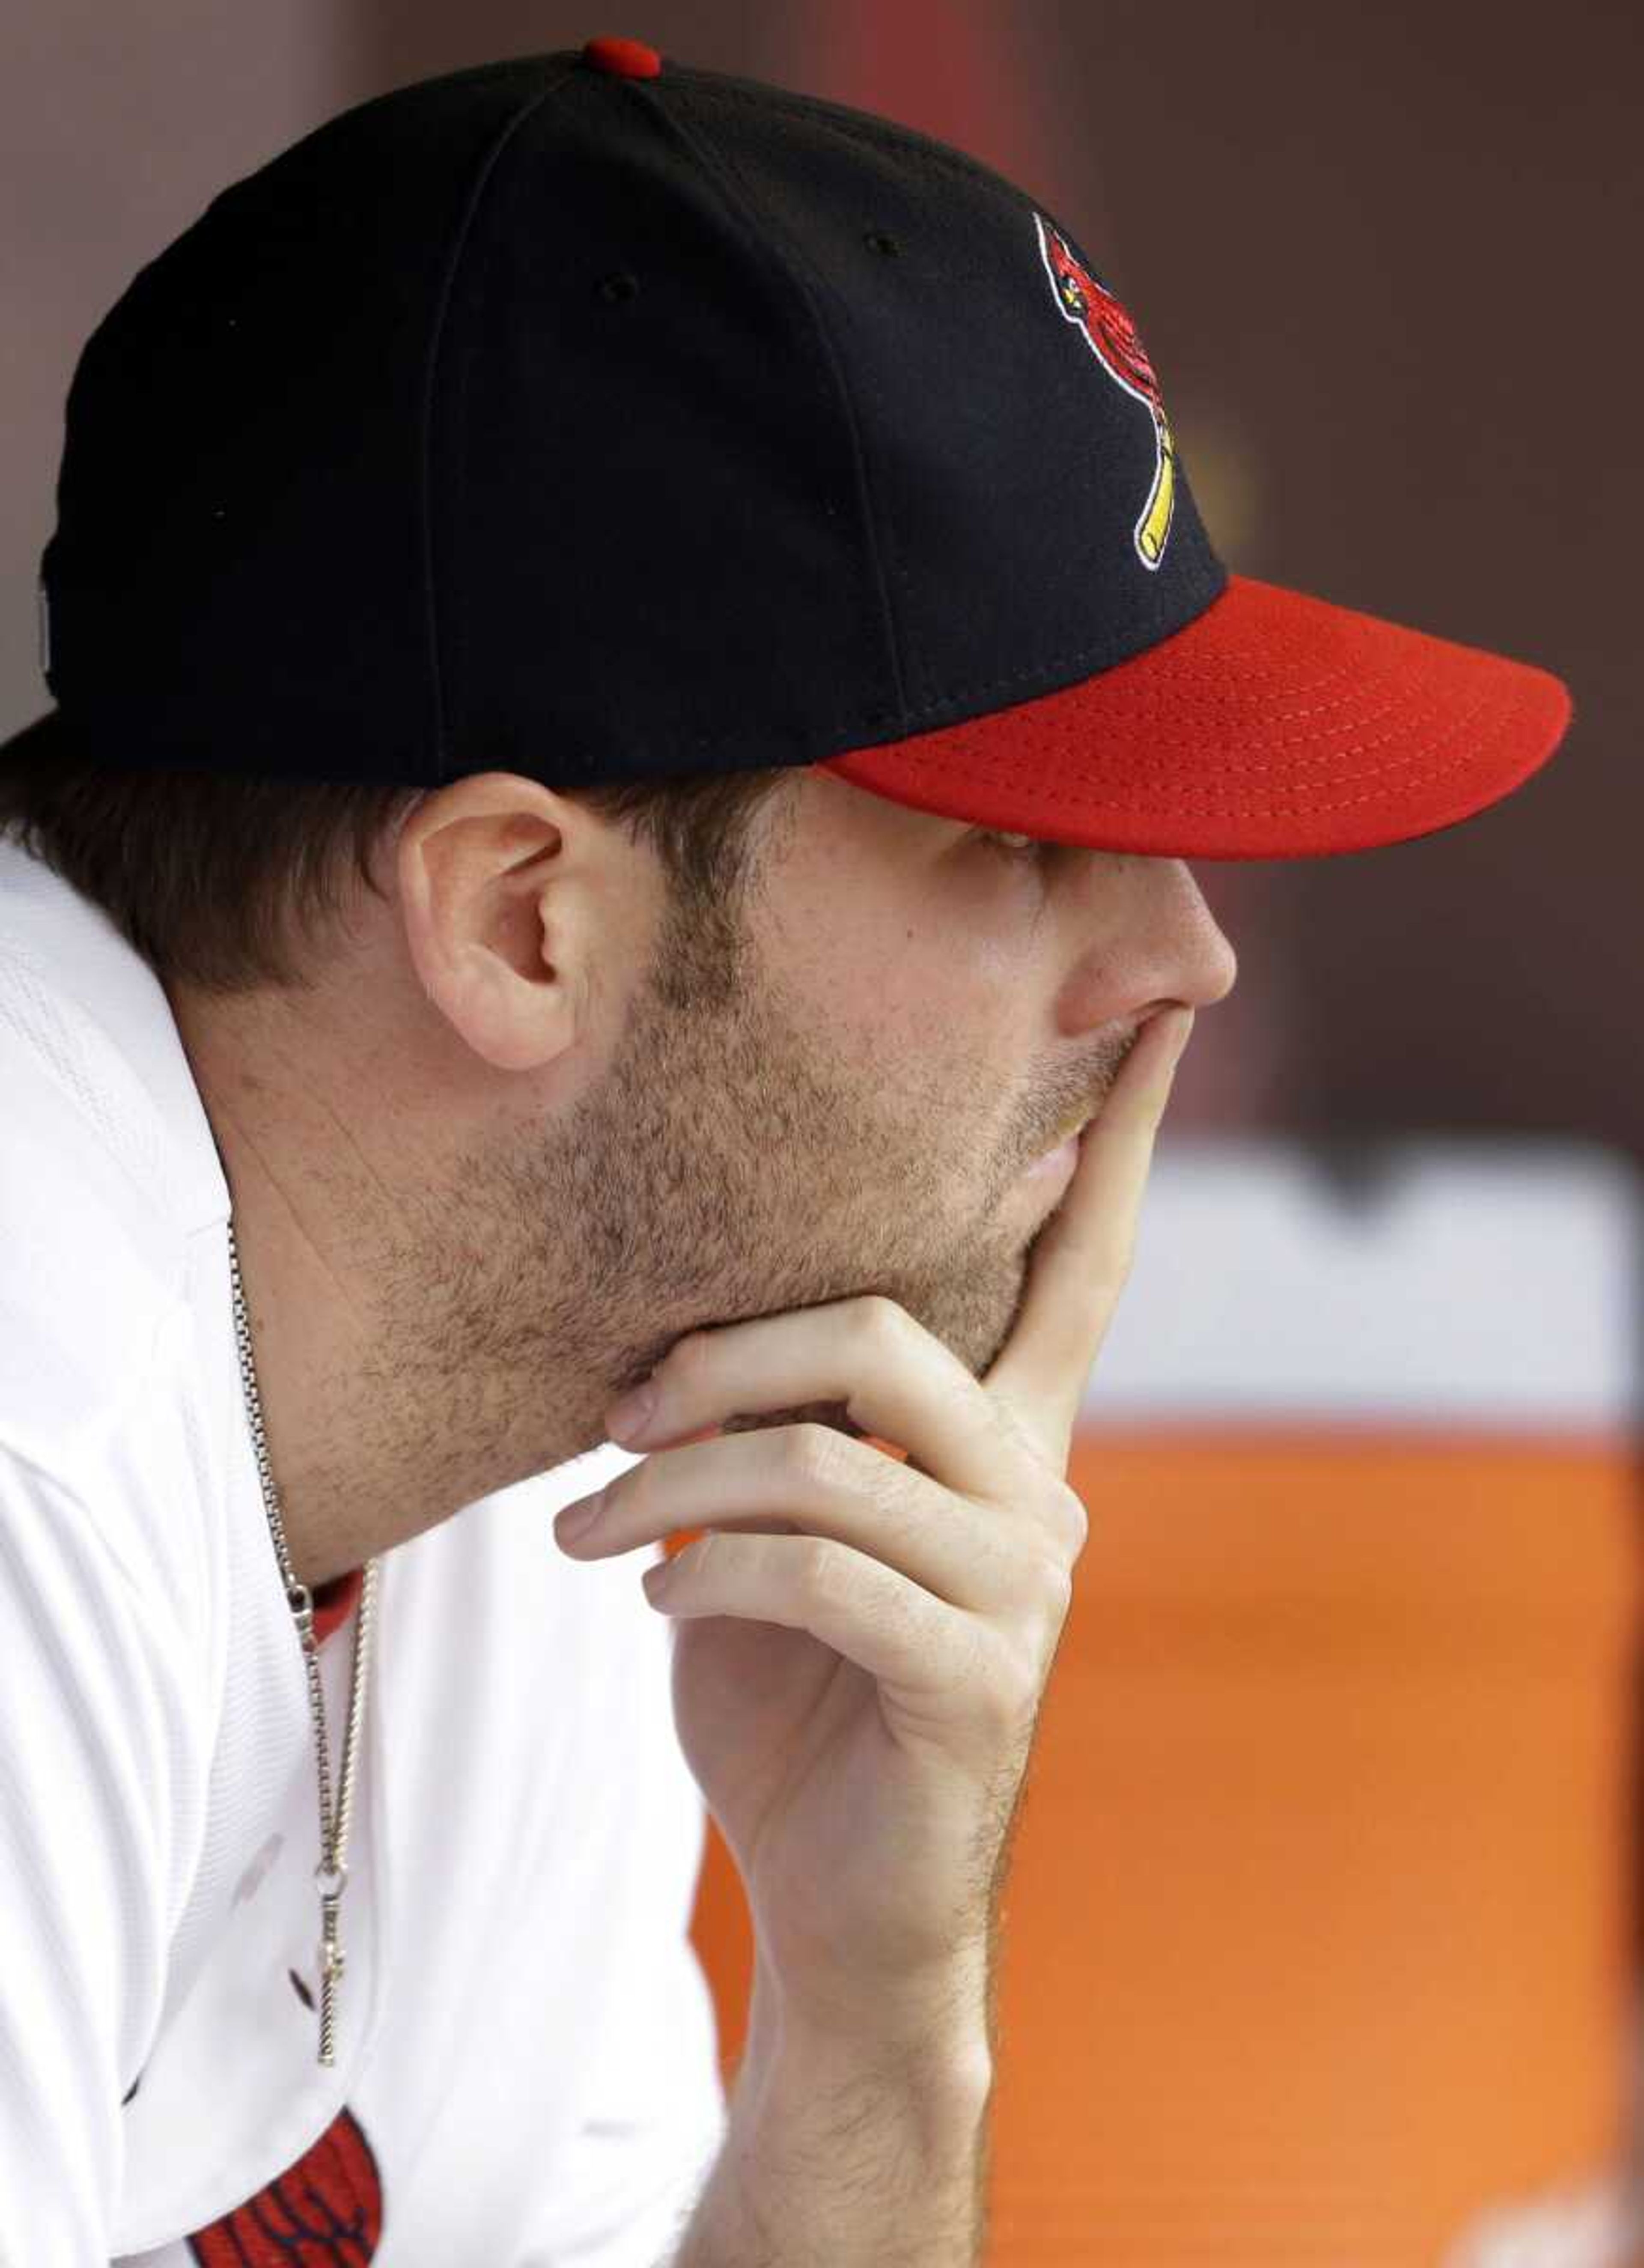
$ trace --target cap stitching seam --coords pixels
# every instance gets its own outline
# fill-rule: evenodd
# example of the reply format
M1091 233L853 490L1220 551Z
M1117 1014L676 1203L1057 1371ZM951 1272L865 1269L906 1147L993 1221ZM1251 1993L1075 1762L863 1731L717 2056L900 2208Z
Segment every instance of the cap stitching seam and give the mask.
M735 185L768 237L778 240L786 252L785 270L804 302L837 387L850 438L860 510L877 589L891 679L893 706L880 714L893 717L907 714L907 690L903 667L902 630L894 612L881 541L889 538L876 503L860 423L844 366L813 286L819 283L800 247L769 210L729 151L689 130L683 119L675 114L668 120L708 173L719 170ZM669 116L668 108L645 92L660 116ZM734 202L722 176L719 188L734 211ZM676 99L675 111L691 107L689 96Z
M1213 697L1198 696L1180 699L1167 696L1130 697L1122 693L1103 700L1104 714L1131 718L1193 719L1199 717L1216 718L1224 713L1223 704ZM1378 707L1362 707L1346 721L1347 729L1357 730L1374 725L1427 697L1433 688L1429 682L1404 680L1374 687L1360 681L1353 690L1374 696L1382 690L1393 690L1394 697ZM1328 718L1353 706L1354 695L1349 691L1337 699L1294 709L1279 708L1264 712L1259 721L1264 735L1270 727L1291 724L1305 718ZM1284 739L1267 739L1266 746L1279 747L1301 741L1317 741L1317 730Z
M1233 768L1242 777L1276 771L1299 782L1309 772L1333 767L1344 758L1369 755L1400 737L1397 728L1370 740L1334 744L1311 759L1277 764L1239 758ZM1452 718L1444 738L1423 749L1415 749L1401 762L1417 761L1471 723L1473 719L1493 705L1494 694L1488 688L1457 716L1445 710L1427 712L1436 718ZM1168 759L1154 761L1139 755L1123 764L1126 777L1176 773L1178 765ZM1014 777L1014 766L1009 762L996 767L984 751L966 768L974 774L999 770L1000 777ZM1374 725L1408 703L1395 703L1388 710L1358 721L1360 725ZM1073 742L1087 742L1090 736L1087 730L1070 730L1065 738ZM1293 735L1291 745L1316 746L1316 735ZM1103 777L1100 766L1082 776L1090 780ZM1517 713L1517 703L1510 703L1504 714ZM1264 746L1282 747L1284 742L1264 742Z
M1122 783L1113 783L1113 792L1124 792L1124 809L1193 814L1203 816L1249 819L1315 815L1375 802L1387 792L1384 787L1371 794L1284 806L1256 807L1244 801L1233 804L1134 792L1130 784L1139 773L1168 771L1169 766L1142 762L1128 769ZM1486 703L1477 703L1436 740L1388 764L1376 766L1331 784L1346 784L1369 779L1384 782L1392 775L1432 758L1465 731ZM1076 793L1041 795L1039 804L1052 810L1070 806L1088 814L1087 786L1106 786L1098 775L1086 775ZM1484 755L1522 715L1516 704L1510 704L1471 751L1475 757ZM1404 790L1415 790L1441 779L1460 777L1463 767L1449 761L1435 770L1420 773L1400 783ZM1369 753L1395 736L1388 735L1382 740L1332 752L1336 757ZM1223 777L1242 777L1268 767L1242 765L1220 768ZM1006 776L1001 769L984 764L968 769L973 780L987 775Z
M430 342L421 409L422 516L425 615L435 712L435 744L429 784L441 783L447 776L447 716L439 635L440 605L437 596L433 533L432 458L436 400L446 338L447 319L457 278L471 241L476 217L503 155L515 135L542 106L570 82L575 65L568 64L557 80L539 89L505 121L480 168L455 234L443 278ZM459 419L453 450L453 473L460 475L466 471L466 429ZM453 619L453 642L461 638Z

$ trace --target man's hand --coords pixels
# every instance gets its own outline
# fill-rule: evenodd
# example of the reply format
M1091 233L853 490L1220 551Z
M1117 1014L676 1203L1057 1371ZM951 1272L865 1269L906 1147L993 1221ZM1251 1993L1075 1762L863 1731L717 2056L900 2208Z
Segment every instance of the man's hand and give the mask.
M784 2033L869 2048L919 2043L933 2055L985 2040L987 1968L1006 1846L1088 1521L1065 1475L1083 1390L1127 1279L1154 1145L1192 1012L1161 1012L1142 1032L1100 1116L1085 1130L1075 1178L1033 1251L1021 1309L1007 1343L982 1381L894 1301L858 1298L688 1334L653 1373L656 1403L648 1426L616 1438L646 1447L698 1435L736 1414L837 1400L866 1433L907 1449L906 1461L822 1425L786 1425L660 1450L610 1484L590 1531L562 1547L579 1559L630 1551L690 1528L707 1531L645 1580L653 1604L677 1620L672 1690L681 1746L739 1867Z

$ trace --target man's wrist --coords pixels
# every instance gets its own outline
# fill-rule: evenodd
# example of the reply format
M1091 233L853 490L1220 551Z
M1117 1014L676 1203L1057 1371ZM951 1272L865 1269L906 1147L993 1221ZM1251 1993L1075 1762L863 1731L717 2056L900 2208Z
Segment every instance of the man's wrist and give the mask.
M975 2130L992 2098L994 2073L985 2039L921 2046L866 2036L852 2043L834 2035L810 2036L794 2034L785 2037L778 2050L748 2069L749 2094L761 2118L787 2128L828 2120L838 2109L859 2105L870 2097L886 2107L895 2106L910 2133L922 2137L933 2159L972 2146Z
M981 1951L954 1959L939 1975L892 1990L881 1988L824 1992L778 1982L756 1953L749 2040L757 2039L767 2061L861 2068L868 2060L890 2071L911 2068L939 2082L949 2075L985 2093L992 2078L992 2038L989 1969Z
M952 1993L899 2011L881 2003L873 2021L835 2008L821 2011L785 1999L763 1967L756 1969L748 2053L742 2068L752 2108L783 2129L796 2130L860 2103L868 2094L896 2110L910 2132L922 2136L933 2158L973 2147L976 2129L992 2098L995 2065L984 2013Z
M976 2268L985 2233L992 2070L982 2030L916 2042L903 2030L849 2036L834 2022L819 2030L774 2023L768 1985L735 2081L725 2145L675 2258L674 2268L874 2268L890 2248L907 2268Z

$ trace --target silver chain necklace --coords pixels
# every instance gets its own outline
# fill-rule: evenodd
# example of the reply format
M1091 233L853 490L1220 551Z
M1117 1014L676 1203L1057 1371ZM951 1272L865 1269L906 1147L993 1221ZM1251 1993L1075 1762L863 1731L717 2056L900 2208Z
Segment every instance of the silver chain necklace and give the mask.
M321 1858L314 1871L321 1903L322 1934L318 1951L321 1987L319 2064L334 2066L336 1991L345 1966L338 1933L340 1901L347 1881L346 1854L358 1730L367 1687L380 1559L366 1563L360 1598L349 1714L336 1814L332 1816L323 1697L310 1589L295 1580L269 1462L261 1403L254 1366L232 1220L228 1230L236 1338L259 1475L277 1560L306 1662L316 1738Z

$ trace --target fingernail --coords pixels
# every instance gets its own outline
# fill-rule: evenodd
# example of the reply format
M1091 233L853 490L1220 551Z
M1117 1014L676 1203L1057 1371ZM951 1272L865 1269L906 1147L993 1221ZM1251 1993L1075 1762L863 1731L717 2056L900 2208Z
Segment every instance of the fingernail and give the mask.
M631 1441L644 1432L656 1403L656 1389L648 1382L621 1398L608 1412L606 1423L609 1438L623 1443Z
M593 1528L603 1503L603 1491L593 1498L565 1508L555 1521L556 1535L561 1542L574 1541L586 1534Z

